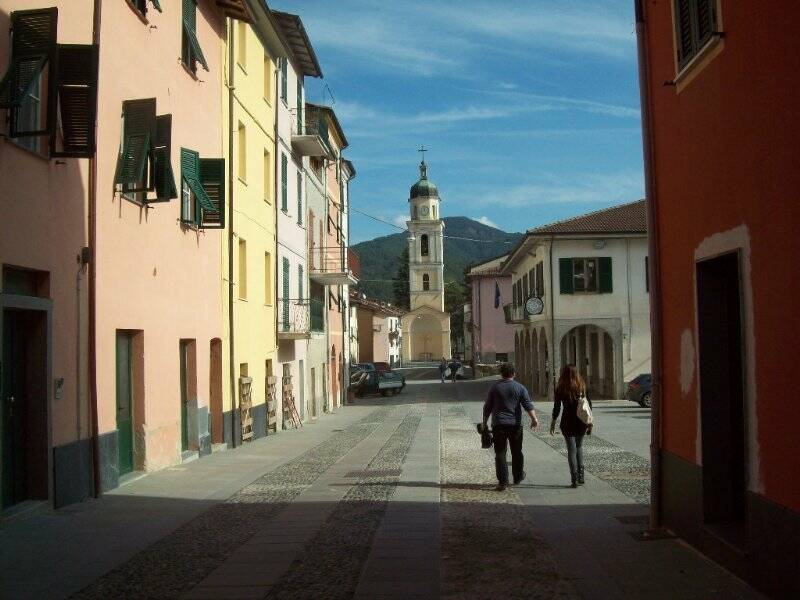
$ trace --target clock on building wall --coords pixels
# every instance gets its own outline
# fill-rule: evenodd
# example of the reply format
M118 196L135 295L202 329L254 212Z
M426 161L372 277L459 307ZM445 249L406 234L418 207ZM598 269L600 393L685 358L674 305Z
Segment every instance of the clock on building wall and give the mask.
M429 212L429 210L428 206L423 205L420 209L420 212L422 216L427 216Z
M537 315L542 313L544 307L543 302L540 297L532 296L525 302L525 308L526 312L530 315Z

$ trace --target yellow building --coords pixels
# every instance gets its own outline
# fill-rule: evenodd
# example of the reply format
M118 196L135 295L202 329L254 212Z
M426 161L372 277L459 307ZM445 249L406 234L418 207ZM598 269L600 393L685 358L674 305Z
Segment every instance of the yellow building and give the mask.
M273 428L269 413L278 409L267 404L269 379L275 371L277 346L275 312L276 233L275 122L277 90L277 61L284 53L268 8L259 0L246 0L253 17L252 24L227 18L227 33L223 59L223 150L229 171L226 197L228 221L222 251L222 283L224 336L214 358L222 363L223 382L221 398L212 398L212 431L214 443L237 447L242 440L260 438Z

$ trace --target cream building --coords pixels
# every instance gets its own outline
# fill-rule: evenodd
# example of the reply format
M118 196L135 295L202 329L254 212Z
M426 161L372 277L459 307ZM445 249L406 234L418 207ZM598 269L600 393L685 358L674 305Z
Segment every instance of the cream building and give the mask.
M420 178L410 189L410 218L408 222L410 311L402 317L401 326L406 335L402 349L402 358L404 365L413 361L429 361L451 356L450 337L450 315L444 310L443 239L444 224L439 211L440 200L437 188L427 177L427 166L424 160L420 163Z

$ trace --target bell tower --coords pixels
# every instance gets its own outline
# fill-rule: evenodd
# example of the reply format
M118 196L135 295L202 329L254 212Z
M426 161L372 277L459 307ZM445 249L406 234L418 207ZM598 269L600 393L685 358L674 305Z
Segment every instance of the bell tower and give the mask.
M428 306L439 311L444 311L443 248L443 234L444 226L439 209L440 200L436 185L428 179L428 168L424 158L425 146L419 150L424 154L419 166L420 178L411 188L409 200L410 206L410 218L408 222L410 307L412 311L420 306Z

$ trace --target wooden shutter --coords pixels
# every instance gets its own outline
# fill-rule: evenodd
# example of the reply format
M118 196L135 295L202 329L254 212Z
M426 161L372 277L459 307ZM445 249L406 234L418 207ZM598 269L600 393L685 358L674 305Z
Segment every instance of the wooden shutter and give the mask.
M196 0L183 0L183 31L185 35L185 40L189 47L190 57L190 62L195 61L199 61L207 72L209 68L199 43L196 32ZM193 65L189 64L188 66L193 68Z
M286 154L282 153L281 158L281 208L284 212L288 212L288 160Z
M303 222L303 213L302 190L302 173L298 170L297 177L297 224L302 226Z
M39 77L47 61L53 59L57 40L57 8L50 8L41 10L28 10L11 12L11 44L8 70L0 82L0 108L18 107L28 93L35 80Z
M288 97L288 58L284 57L280 59L281 81L281 98L285 103Z
M574 294L574 283L573 258L559 258L559 270L560 292L562 294Z
M125 191L143 191L147 189L147 182L138 187L132 187L145 180L146 169L151 150L151 145L156 136L156 98L123 101L123 130L120 153L118 159L114 181L116 185L121 185Z
M679 68L681 68L690 60L693 55L693 50L692 11L691 0L675 0L674 5L675 32Z
M213 205L213 209L209 209L201 205L198 220L199 227L206 229L221 229L225 227L225 160L221 158L202 158L199 165L201 184L207 195Z
M199 154L195 151L185 148L181 148L181 177L186 183L193 193L195 197L196 206L195 213L196 224L201 225L201 212L206 211L214 212L216 207L206 192L201 182L200 165Z
M545 288L543 272L543 262L540 261L536 266L537 293L538 297L543 297L545 294Z
M598 291L601 293L613 293L612 257L601 257L598 259L599 275L599 282Z
M298 75L297 80L297 98L296 102L297 122L297 134L302 136L304 129L303 100L303 88L302 81Z
M171 114L156 116L156 134L153 152L152 187L156 193L155 199L149 199L148 202L166 202L177 197L177 192L174 174L171 164L171 125L172 119Z
M711 37L716 28L715 20L715 6L716 0L697 0L697 19L696 23L697 37L697 42L696 51L699 51Z
M301 263L298 267L298 299L302 300L304 297L304 269Z
M290 284L289 280L290 274L290 266L288 258L284 257L282 260L282 296L281 300L282 304L282 315L283 325L282 329L285 331L289 329L290 302L289 298L290 294L289 289Z
M159 0L150 0L153 6L157 11L162 12L162 8Z
M58 45L56 54L55 85L55 113L59 118L61 135L59 148L59 137L55 131L50 137L50 153L52 157L69 157L90 158L95 153L95 130L97 99L98 67L98 45Z

